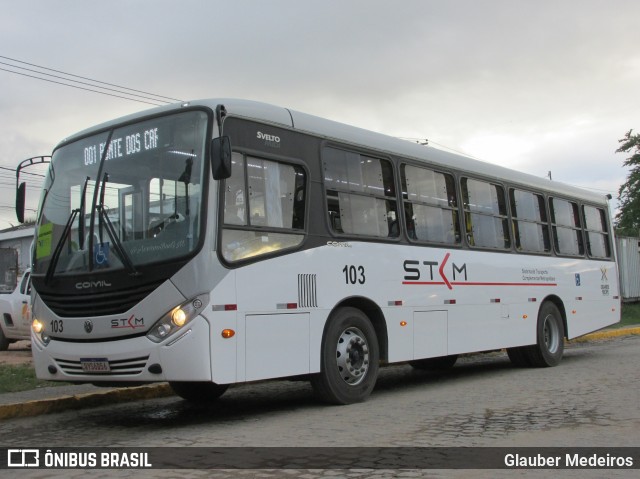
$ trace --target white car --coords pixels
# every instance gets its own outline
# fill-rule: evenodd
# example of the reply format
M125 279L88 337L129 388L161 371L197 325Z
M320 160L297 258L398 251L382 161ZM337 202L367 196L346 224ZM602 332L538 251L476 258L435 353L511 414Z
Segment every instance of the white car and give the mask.
M30 270L27 270L19 284L13 292L0 296L0 351L4 351L8 349L9 344L18 340L30 339L31 315L30 292L31 294Z

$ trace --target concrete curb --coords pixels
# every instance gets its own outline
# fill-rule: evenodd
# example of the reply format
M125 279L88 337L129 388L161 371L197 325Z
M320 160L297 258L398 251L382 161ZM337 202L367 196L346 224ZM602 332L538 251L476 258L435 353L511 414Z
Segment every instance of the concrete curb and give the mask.
M61 397L27 401L22 403L15 403L0 405L0 420L5 419L34 416L76 409L137 400L170 396L174 394L169 385L165 383L127 388L123 388L80 394L71 396L67 395Z
M116 403L172 396L174 394L170 386L166 383L127 388L119 388L110 390L71 395L66 395L59 397L0 405L0 420L5 419L35 416L39 415ZM640 335L640 327L628 327L617 329L610 329L596 332L571 340L570 343L581 343L625 336Z
M627 328L611 329L603 330L588 334L572 340L569 342L581 343L605 339L609 339L617 337L636 335L640 335L640 327L625 327Z

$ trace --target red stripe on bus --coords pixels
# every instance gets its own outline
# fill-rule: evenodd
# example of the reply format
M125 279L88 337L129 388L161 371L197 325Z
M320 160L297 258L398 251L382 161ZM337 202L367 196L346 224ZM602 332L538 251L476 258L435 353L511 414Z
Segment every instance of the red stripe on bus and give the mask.
M455 286L557 286L557 283L511 283L489 282L450 282L450 285ZM430 282L408 281L403 281L402 284L405 285L447 285L443 282Z

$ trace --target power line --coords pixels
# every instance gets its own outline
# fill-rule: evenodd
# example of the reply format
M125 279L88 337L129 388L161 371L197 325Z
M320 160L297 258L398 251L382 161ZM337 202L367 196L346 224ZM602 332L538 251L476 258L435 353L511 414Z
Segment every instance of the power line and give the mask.
M25 171L20 173L25 174L41 177L45 177L45 175L40 174L36 173L28 172ZM5 170L11 171L11 172L15 173L15 169L10 168L6 167L0 166L0 169Z
M112 94L91 89L65 83L43 78L2 68L0 70L15 74L32 78L66 86L82 90L88 91L105 95L138 102L152 105L157 106L161 106L161 103L153 103L148 101L140 100L119 95Z
M0 62L1 65L5 65L14 68L16 68L34 73L64 80L65 81L69 81L89 86L95 87L97 86L90 83L69 79L56 75L45 73L30 69L9 64L5 62ZM132 93L131 94L115 89L103 87L98 86L98 88L119 93L125 93L125 94L150 100L155 102L158 101L157 99L145 96ZM152 103L158 105L163 103ZM68 86L72 86L74 85L66 84ZM39 79L45 80L43 77ZM38 76L33 78L39 78ZM164 103L168 103L165 100Z
M176 102L181 102L182 100L145 91L131 88L86 77L50 68L35 64L12 58L0 55L0 58L14 62L35 67L40 69L62 74L69 77L79 78L85 80L95 83L117 88L121 90L125 90L155 97L153 100L157 101L161 101L165 103ZM13 65L8 65L17 68L24 69L30 71L34 71L25 68ZM39 74L49 75L58 78L59 77L42 72L36 72ZM90 85L99 88L104 88L97 85ZM76 80L67 79L71 82ZM130 94L125 92L119 92L121 93ZM3 64L7 65L9 64L3 63Z

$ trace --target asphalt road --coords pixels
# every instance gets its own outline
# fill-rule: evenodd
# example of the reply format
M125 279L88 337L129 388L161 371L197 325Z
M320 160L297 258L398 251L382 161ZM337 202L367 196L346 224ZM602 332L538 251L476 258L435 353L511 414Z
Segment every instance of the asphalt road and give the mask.
M162 446L166 447L275 446L343 447L352 446L458 446L509 447L640 446L640 335L600 341L570 345L560 366L546 369L521 369L513 367L504 353L492 353L462 358L450 372L438 374L413 370L408 364L383 368L377 386L368 402L347 406L326 406L317 402L307 382L274 381L233 387L213 406L196 406L174 397L118 404L36 417L4 420L0 426L1 442L12 447L110 446ZM446 471L279 470L193 471L147 471L149 476L190 477L500 477L504 474L518 472L518 477L548 477L550 471ZM637 471L573 471L559 471L560 477L637 477ZM14 477L53 477L51 471L8 471ZM127 477L130 472L106 471L92 471L92 477ZM81 471L58 471L61 477L82 477Z

